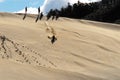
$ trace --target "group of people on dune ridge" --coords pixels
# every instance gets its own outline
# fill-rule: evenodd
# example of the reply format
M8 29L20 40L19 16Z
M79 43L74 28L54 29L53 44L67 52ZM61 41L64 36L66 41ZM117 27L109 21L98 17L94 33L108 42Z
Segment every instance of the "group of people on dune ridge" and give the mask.
M53 21L54 19L57 20L58 20L59 16L59 12L56 8L54 11L52 8L46 16L47 17L46 21L48 21L51 17L52 19ZM45 30L49 30L50 33L52 33L52 36L48 36L48 37L51 41L52 44L57 40L55 30L50 26L49 26L47 22L45 22L45 23L47 27L48 28ZM40 11L40 7L38 7L38 13L37 17L35 21L36 23L38 20L42 20L42 19L44 15L42 14L44 13ZM25 13L23 17L23 19L24 21L27 15L27 5L25 8Z

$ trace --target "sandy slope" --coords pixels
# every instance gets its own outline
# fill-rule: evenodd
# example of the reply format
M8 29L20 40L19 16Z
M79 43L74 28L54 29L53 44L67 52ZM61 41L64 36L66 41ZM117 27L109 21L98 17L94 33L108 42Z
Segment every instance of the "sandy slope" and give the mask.
M1 66L0 67L0 80L41 80L94 80L119 80L120 78L120 59L119 61L120 55L120 25L110 24L84 20L77 20L65 18L61 18L57 21L53 21L49 20L48 23L51 27L52 26L56 33L57 39L57 40L53 45L48 38L48 36L52 34L46 32L46 29L45 20L39 21L35 24L35 17L37 16L30 16L28 17L24 20L22 20L23 15L18 15L6 13L0 13L0 36L3 38L5 35L5 41L2 40L4 39L0 39L0 62Z

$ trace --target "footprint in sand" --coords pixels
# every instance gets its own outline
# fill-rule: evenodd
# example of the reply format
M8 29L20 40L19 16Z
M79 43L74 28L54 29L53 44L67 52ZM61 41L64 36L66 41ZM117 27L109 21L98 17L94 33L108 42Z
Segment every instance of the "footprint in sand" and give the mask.
M34 61L33 64L34 62L38 64L35 65L41 65L45 67L47 67L47 64L45 65L46 64L42 65L43 64L38 61L40 60L37 60L37 61L31 58L30 57L29 59L27 54L26 56L22 49L24 49L30 52L35 54L36 56L40 56L38 57L45 61L54 66L55 67L54 63L50 61L45 57L43 56L39 53L31 49L30 48L23 45L17 43L13 41L8 38L7 38L4 36L0 36L0 39L2 43L1 44L0 50L2 50L4 54L2 55L1 56L2 59L7 58L7 59L10 58L9 53L10 53L7 47L6 48L7 43L6 45L4 44L8 42L12 45L10 46L14 46L12 47L14 52L17 53L17 56L20 55L19 57L24 58L20 60L24 62L22 63L25 63L32 64L31 60ZM55 34L54 31L55 33L54 29L51 28L51 33L54 34ZM37 59L39 58L34 57ZM28 55L31 56L33 55ZM16 61L18 61L17 59ZM19 48L20 47L22 48Z

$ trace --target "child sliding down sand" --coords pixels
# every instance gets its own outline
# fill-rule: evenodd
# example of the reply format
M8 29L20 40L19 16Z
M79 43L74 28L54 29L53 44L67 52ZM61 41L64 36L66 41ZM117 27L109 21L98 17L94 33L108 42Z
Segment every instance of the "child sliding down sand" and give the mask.
M51 43L53 44L57 39L56 37L56 33L54 29L50 26L49 26L47 22L45 22L46 27L47 25L46 31L48 34L48 38L51 39Z

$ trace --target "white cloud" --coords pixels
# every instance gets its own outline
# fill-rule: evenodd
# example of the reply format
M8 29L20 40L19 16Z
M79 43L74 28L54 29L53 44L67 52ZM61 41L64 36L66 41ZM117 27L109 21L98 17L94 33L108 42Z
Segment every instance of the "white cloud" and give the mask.
M43 6L42 5L43 12L49 12L50 9L57 9L55 8L59 9L63 6L66 6L68 2L67 0L45 0Z
M38 13L38 9L36 8L30 7L27 9L27 13L33 14L37 14ZM22 10L14 12L15 13L25 13L25 9L22 9Z
M69 1L71 4L72 4L77 2L78 0L45 0L43 5L42 8L43 12L47 12L51 9L57 9L55 8L60 9L62 7L66 6ZM79 0L80 1L84 3L94 2L99 1L101 0Z
M0 2L3 2L5 0L0 0Z

